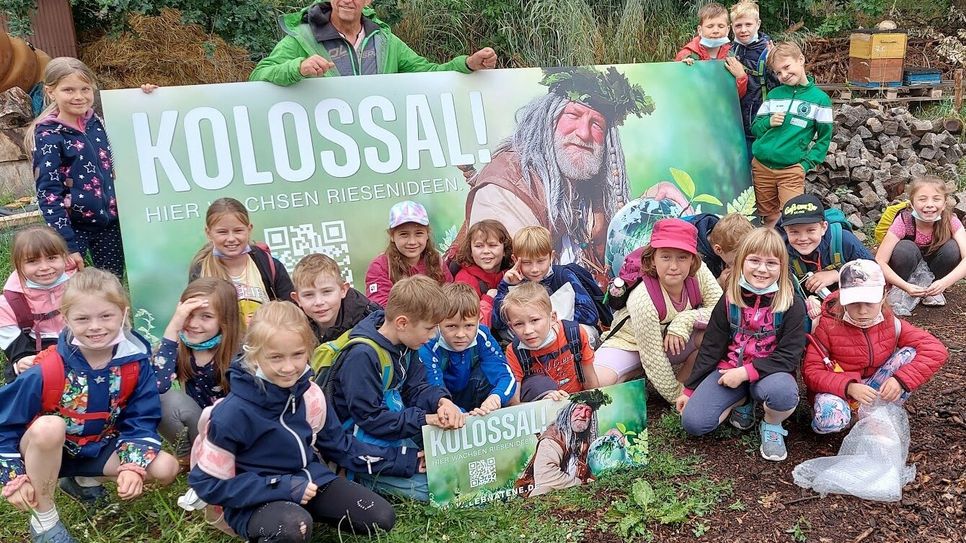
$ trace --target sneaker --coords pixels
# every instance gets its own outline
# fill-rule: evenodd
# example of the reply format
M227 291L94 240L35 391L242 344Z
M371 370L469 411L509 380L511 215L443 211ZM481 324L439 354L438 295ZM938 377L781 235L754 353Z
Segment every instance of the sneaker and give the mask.
M30 530L32 543L77 543L77 541L71 536L62 522L58 521L51 529L41 533L36 533L31 525Z
M729 416L729 421L731 425L740 430L745 431L753 427L755 420L755 403L750 400L743 405L733 408Z
M925 296L921 302L923 306L932 307L941 307L946 305L946 300L944 294L940 294L933 296Z
M101 485L90 487L81 486L73 477L64 477L59 479L59 486L62 491L83 505L90 507L107 498L107 490Z
M784 441L783 436L787 436L788 432L779 424L770 424L763 421L760 424L761 443L760 452L762 457L767 460L774 461L781 461L787 459L787 450Z

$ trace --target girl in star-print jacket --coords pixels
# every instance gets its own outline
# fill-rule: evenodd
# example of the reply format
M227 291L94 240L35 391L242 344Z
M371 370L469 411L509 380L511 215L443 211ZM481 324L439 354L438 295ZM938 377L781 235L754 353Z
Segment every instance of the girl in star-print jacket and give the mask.
M108 270L119 276L123 275L124 264L115 193L113 162L110 147L103 123L92 108L96 83L93 73L76 58L61 57L51 60L45 71L45 92L51 103L38 117L27 131L25 147L33 149L33 163L39 207L47 224L57 230L67 243L71 258L82 268L84 256L88 251L95 266Z

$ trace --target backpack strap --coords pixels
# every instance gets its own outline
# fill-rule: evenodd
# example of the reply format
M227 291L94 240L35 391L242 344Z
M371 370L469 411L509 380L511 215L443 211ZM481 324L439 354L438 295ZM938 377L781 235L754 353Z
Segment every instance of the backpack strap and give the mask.
M384 391L389 390L394 374L393 365L389 353L372 339L358 336L350 339L343 347L342 351L343 353L347 350L349 346L356 344L363 344L368 346L376 353L381 369L381 376Z
M135 390L139 379L140 371L140 365L137 361L128 363L120 367L120 387L117 405L119 409L123 409Z
M843 226L839 222L834 222L829 225L831 236L831 243L832 263L835 269L839 269L843 264Z
M277 274L274 257L273 259L269 246L264 241L259 241L254 243L255 247L263 252L267 257L269 272L270 279L273 285L275 284Z
M647 289L650 298L658 314L659 322L663 322L667 315L667 308L664 294L662 290L658 279L649 275L642 275L642 280Z
M532 367L532 358L528 350L520 347L521 342L519 338L514 337L511 344L514 352L521 367L524 379L530 375Z
M573 357L577 378L582 385L585 381L582 366L582 345L579 326L579 323L572 321L562 321L562 327L568 348Z
M800 279L804 277L807 272L804 265L801 260L800 257L796 256L792 257L790 254L790 263L793 272L796 277Z
M690 276L685 279L684 286L688 301L693 310L702 305L703 301L699 284L696 277Z
M24 294L20 292L4 289L3 296L6 300L14 314L17 321L17 326L24 332L32 331L35 321L35 316L31 311L28 303Z
M63 359L56 350L56 346L51 346L37 354L34 362L41 367L42 379L41 413L37 416L58 412L66 383Z
M732 339L736 336L740 326L741 318L741 311L738 306L729 300L726 300L727 305L728 319Z

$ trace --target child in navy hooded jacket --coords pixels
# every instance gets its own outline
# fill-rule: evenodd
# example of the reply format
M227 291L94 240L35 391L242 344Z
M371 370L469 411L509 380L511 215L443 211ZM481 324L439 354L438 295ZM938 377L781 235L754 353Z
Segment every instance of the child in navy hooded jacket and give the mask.
M387 531L394 525L394 512L390 504L367 489L333 473L324 462L333 461L346 469L374 474L412 476L420 465L416 449L374 446L354 440L344 429L313 378L307 361L316 340L303 312L292 303L273 301L259 307L250 325L242 356L229 369L231 392L211 409L206 432L192 455L196 463L189 476L189 484L203 501L224 507L224 520L239 536L255 541L291 540L305 526L309 531L297 540L310 541L313 522L323 522L346 531L368 533L374 526Z

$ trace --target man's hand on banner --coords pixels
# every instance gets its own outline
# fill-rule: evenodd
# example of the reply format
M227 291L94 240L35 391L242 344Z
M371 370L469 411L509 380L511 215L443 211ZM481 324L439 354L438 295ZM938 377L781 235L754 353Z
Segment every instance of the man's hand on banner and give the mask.
M467 67L474 71L485 69L492 69L496 67L498 58L496 53L491 47L486 47L479 50L468 57L466 61Z
M324 75L326 71L334 67L334 63L327 59L326 59L319 55L313 55L301 61L299 69L300 73L303 77L319 77Z

